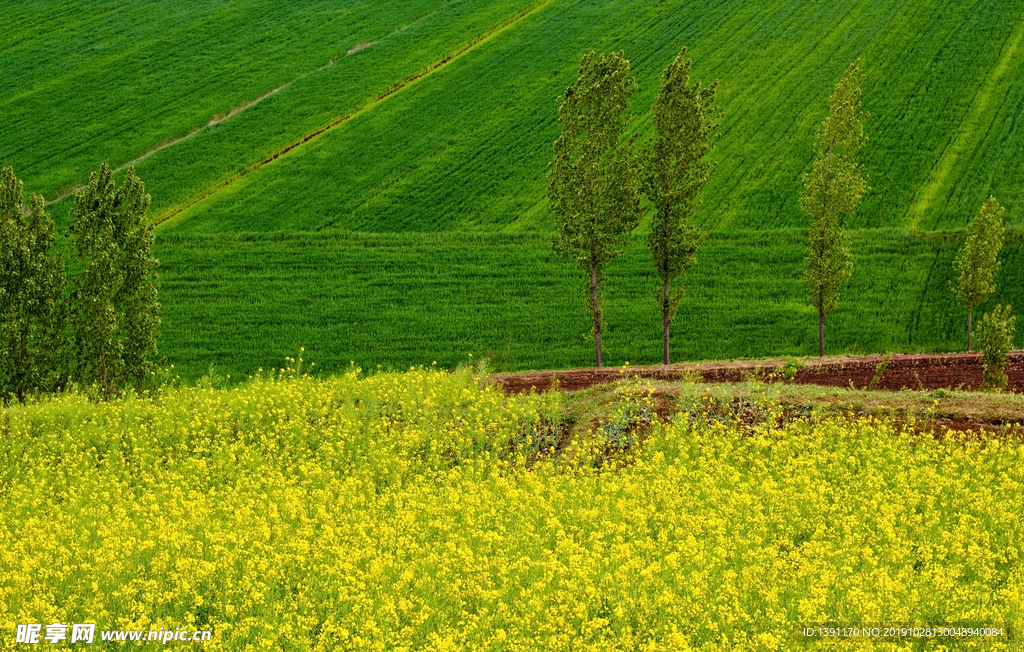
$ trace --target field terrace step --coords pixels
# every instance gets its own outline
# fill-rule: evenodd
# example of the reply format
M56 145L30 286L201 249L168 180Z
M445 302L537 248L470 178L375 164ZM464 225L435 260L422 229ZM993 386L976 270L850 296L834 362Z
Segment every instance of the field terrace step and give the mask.
M787 364L792 377L788 382L865 389L871 387L881 390L979 389L983 382L983 365L980 353L955 353L951 354L892 354L881 369L884 355L712 362L665 365L556 370L494 375L488 378L510 393L520 393L532 390L545 391L552 388L553 380L557 378L559 389L565 391L583 389L633 376L664 381L699 380L706 382L741 382L745 380L785 380ZM1014 352L1009 355L1011 365L1006 369L1009 391L1024 391L1024 352Z

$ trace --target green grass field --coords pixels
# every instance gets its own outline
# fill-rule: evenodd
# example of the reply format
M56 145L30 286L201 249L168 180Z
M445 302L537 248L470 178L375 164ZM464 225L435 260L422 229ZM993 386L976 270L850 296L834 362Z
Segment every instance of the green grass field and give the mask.
M305 347L305 357L325 371L343 371L351 363L401 369L418 360L450 367L491 352L494 370L582 367L593 363L589 316L583 306L583 279L575 268L553 254L546 235L348 234L336 233L163 236L158 252L162 262L162 296L177 298L164 304L163 348L184 378L202 375L213 363L220 374L241 378L258 368L273 368ZM687 279L688 289L674 327L673 352L679 360L816 354L816 313L804 303L802 231L714 233ZM891 230L857 231L855 272L826 334L830 352L963 350L966 312L958 309L948 288L957 239L940 236L910 236ZM640 241L609 267L605 340L607 364L653 364L660 361L660 334L655 293L657 282ZM997 293L989 301L1024 305L1020 241L1007 244Z
M154 211L182 201L367 102L458 49L531 5L523 0L495 4L474 0L404 0L383 5L367 1L291 3L287 6L263 1L188 7L169 1L141 7L122 2L64 3L23 3L0 19L3 32L18 35L1 49L5 70L0 107L8 121L0 142L0 159L13 166L29 187L49 197L83 182L102 159L118 167L174 139L191 136L137 164L154 198ZM261 102L215 125L210 123L265 96ZM374 42L351 57L345 54L359 44Z
M277 364L303 346L325 370L341 369L350 361L401 368L435 360L447 366L493 350L497 366L515 369L587 365L593 359L576 271L550 253L551 213L545 197L546 169L556 131L554 98L572 82L584 51L624 49L640 82L630 129L649 137L649 110L662 70L685 44L700 78L720 80L721 135L697 220L713 233L686 281L689 293L674 331L675 360L813 354L815 326L801 278L803 216L797 208L801 172L810 164L813 132L826 113L826 100L848 62L860 56L869 142L862 157L872 190L853 219L856 272L826 330L830 352L959 350L963 318L947 289L959 231L991 193L1007 206L1011 226L1022 221L1024 79L1014 73L1024 64L1024 2L856 1L825 6L790 0L762 3L551 0L545 3L411 2L393 4L308 2L283 8L257 1L187 10L172 2L141 8L113 3L20 5L0 18L0 28L15 36L3 45L6 126L0 137L0 163L13 165L27 187L53 197L83 181L102 159L119 166L184 135L136 164L151 194L158 231L164 325L161 353L186 378L204 374L211 363L238 376ZM608 269L608 360L656 362L660 336L653 299L653 278L639 243ZM1021 305L1018 243L1007 247L997 300ZM336 122L323 133L263 166L261 161ZM66 222L69 198L50 206L59 222ZM209 122L278 90L217 124Z
M548 230L552 222L545 196L546 171L557 130L554 100L575 78L580 52L624 48L642 87L634 103L635 129L648 134L648 111L662 70L684 44L689 46L698 77L721 80L722 137L713 157L720 162L707 185L701 223L719 230L791 227L805 221L797 207L801 173L810 161L813 131L825 116L827 99L845 66L859 55L865 72L864 107L871 114L866 127L870 141L863 158L874 191L854 220L857 227L959 228L972 216L990 192L996 192L1019 221L1024 136L1012 124L1024 100L1024 83L1005 77L998 89L1006 103L981 104L987 72L1001 64L1020 66L1015 52L1000 52L999 46L1020 36L1022 4L978 3L929 16L916 1L910 17L865 1L819 13L799 2L776 2L743 11L734 2L699 8L691 4L653 5L641 12L631 3L551 3L414 87L188 211L175 228L191 232L337 228L360 231ZM908 214L935 166L946 161L962 122L988 110L969 137L972 155L957 158L922 216ZM923 41L907 52L904 37L892 28L903 20Z

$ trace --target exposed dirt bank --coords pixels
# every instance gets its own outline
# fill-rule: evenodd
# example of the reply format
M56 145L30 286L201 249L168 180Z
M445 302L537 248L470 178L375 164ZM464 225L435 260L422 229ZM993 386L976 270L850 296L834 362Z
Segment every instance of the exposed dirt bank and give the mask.
M788 362L782 359L751 361L735 361L628 367L628 375L663 380L678 380L686 378L706 382L737 382L750 379L773 380L789 379L792 383L843 387L870 388L883 390L920 389L930 390L942 388L970 390L980 388L984 379L980 353L961 353L957 354L900 354L890 356L879 375L879 368L885 356L880 355L849 357L812 358ZM623 367L599 369L581 369L494 375L490 378L511 393L525 392L533 388L539 391L550 389L554 378L558 379L558 389L575 390L615 381L623 377ZM1010 391L1024 392L1024 352L1010 353L1011 364L1007 371Z

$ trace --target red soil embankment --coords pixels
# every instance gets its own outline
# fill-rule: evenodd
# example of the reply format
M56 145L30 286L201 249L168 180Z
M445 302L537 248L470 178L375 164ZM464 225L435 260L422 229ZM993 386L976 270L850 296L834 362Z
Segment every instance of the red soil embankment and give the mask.
M879 390L958 388L967 390L980 388L983 380L983 367L979 353L958 353L954 354L901 354L891 355L875 385ZM777 360L715 362L628 367L628 376L665 380L696 379L698 373L704 382L735 382L752 379L783 378L787 360ZM883 355L814 358L805 360L790 382L843 387L867 388L875 377ZM550 390L553 378L557 378L560 390L576 390L614 381L623 377L622 367L613 367L494 375L490 378L510 393L526 392L533 388L539 391ZM1009 380L1008 389L1018 392L1024 391L1024 352L1010 353L1010 365L1006 372Z

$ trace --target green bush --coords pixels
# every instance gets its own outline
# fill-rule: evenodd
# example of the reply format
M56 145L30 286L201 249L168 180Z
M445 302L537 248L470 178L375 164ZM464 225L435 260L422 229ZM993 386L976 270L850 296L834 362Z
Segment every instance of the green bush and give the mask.
M1007 305L1004 310L1001 305L997 305L991 313L986 313L979 324L977 330L977 338L978 350L983 354L984 372L984 381L986 389L1005 389L1007 382L1007 378L1004 372L1009 363L1007 355L1013 348L1013 339L1015 327L1015 317L1010 314L1011 306Z
M787 357L784 365L782 366L781 371L783 377L786 381L790 381L794 380L797 374L804 368L806 364L804 360L791 357Z

